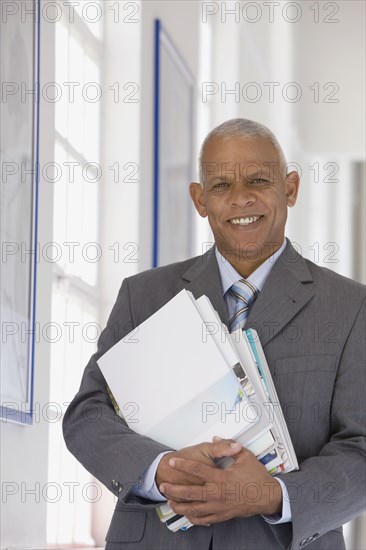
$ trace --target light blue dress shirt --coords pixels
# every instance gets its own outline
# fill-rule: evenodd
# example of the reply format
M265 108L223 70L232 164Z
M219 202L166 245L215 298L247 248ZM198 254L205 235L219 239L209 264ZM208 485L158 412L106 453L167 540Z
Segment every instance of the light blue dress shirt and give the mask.
M215 252L219 270L223 295L228 308L229 318L233 315L235 308L235 300L231 293L227 293L231 286L243 278L228 261L220 253L215 246ZM139 496L155 501L166 502L167 499L159 492L155 482L155 476L157 468L162 457L170 451L159 454L143 475L142 481L134 487L134 493ZM261 291L269 274L275 263L286 247L286 239L281 247L263 263L246 279ZM275 524L290 522L292 518L291 513L290 501L287 489L283 481L279 478L275 478L281 485L283 497L282 514L267 516L263 516L268 523Z

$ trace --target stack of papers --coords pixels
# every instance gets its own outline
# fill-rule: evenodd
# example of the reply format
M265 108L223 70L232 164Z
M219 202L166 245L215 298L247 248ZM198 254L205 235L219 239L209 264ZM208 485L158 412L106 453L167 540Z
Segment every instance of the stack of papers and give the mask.
M253 452L271 474L290 471L299 467L272 379L257 333L252 329L230 333L205 295L196 300L188 290L182 290L179 294L110 349L98 362L121 415L132 430L177 450L206 441L212 441L213 436L236 440ZM192 524L184 517L176 515L166 504L158 508L159 517L173 531L189 528ZM224 468L233 459L223 459L219 465Z

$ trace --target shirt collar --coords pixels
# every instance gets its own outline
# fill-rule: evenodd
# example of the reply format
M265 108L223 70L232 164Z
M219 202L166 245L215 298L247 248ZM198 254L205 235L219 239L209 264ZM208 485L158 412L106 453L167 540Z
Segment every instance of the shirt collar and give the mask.
M275 263L286 247L286 238L281 246L281 247L255 270L246 280L253 284L260 292ZM222 290L224 295L231 286L243 278L235 269L227 259L223 257L215 245L215 252L219 270Z

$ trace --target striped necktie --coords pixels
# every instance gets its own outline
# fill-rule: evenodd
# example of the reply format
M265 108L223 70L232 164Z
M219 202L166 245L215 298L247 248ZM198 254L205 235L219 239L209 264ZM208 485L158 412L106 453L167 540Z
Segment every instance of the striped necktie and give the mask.
M259 293L258 289L248 281L243 278L236 283L232 285L228 291L234 297L236 302L235 306L235 310L230 320L229 327L230 332L238 328L243 328L250 311L252 305Z

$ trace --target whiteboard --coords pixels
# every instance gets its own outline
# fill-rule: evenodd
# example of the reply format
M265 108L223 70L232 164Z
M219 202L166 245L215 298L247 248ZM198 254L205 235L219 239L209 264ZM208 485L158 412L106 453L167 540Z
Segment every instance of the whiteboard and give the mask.
M36 268L36 226L38 163L38 97L37 90L39 79L38 48L39 26L37 20L38 0L28 0L18 3L18 10L3 22L0 41L1 63L1 79L3 83L3 95L0 107L1 123L0 157L2 178L1 193L1 220L0 224L1 246L1 282L0 305L2 334L1 349L1 418L28 424L32 422L33 368L33 356L35 340L34 303ZM25 8L28 14L24 18Z

